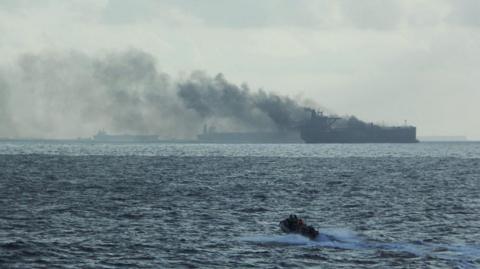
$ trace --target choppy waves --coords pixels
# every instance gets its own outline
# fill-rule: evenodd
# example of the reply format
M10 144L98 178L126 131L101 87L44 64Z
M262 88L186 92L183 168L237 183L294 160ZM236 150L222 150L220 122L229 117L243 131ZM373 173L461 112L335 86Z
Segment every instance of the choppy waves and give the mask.
M323 248L330 248L342 250L359 251L361 250L373 252L377 255L379 259L383 258L388 259L392 258L405 259L435 259L447 261L458 268L477 268L476 261L480 260L480 245L460 245L438 244L422 242L409 243L393 242L387 243L374 241L363 238L354 232L347 229L331 228L324 228L319 236L314 241L296 234L270 235L256 235L240 237L238 240L262 246L276 247L289 246L293 246L322 249Z
M343 268L474 268L480 266L479 244L480 240L480 159L451 157L357 157L327 158L235 156L139 156L81 155L77 156L15 154L0 156L0 268L51 268L55 267L108 268L126 267L131 268L234 268L238 267L285 268L308 267ZM293 212L305 218L308 224L320 229L321 234L314 242L300 236L280 234L278 222Z

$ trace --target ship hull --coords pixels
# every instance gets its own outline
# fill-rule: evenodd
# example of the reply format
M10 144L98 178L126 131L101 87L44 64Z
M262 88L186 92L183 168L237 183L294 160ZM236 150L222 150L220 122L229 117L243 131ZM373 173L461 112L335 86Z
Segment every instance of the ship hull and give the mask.
M384 129L380 128L376 129L359 131L357 130L329 130L325 131L313 129L305 128L301 130L301 138L307 143L417 143L416 134L416 129L413 127L397 127L393 128L386 128Z

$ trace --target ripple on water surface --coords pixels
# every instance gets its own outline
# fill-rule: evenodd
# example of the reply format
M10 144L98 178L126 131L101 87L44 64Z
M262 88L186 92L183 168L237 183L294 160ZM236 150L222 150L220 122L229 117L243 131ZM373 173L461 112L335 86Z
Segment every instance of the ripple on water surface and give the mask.
M421 157L370 155L366 157L296 157L240 154L233 156L212 156L193 153L186 156L146 156L135 154L90 155L80 154L60 155L18 154L0 155L0 267L53 267L57 266L89 268L214 267L290 267L305 266L371 268L437 267L452 268L475 268L480 266L480 183L480 162L479 158L426 155ZM293 212L305 217L308 223L320 229L321 235L314 241L295 235L285 235L279 232L278 221Z

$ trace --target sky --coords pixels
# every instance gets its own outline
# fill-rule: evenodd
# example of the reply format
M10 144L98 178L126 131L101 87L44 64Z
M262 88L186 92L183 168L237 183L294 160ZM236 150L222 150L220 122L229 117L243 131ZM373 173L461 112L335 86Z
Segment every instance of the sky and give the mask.
M57 137L87 136L105 125L105 121L84 120L95 116L75 117L73 111L84 114L87 107L78 108L77 102L90 102L97 92L89 90L73 94L65 89L70 86L78 88L106 86L105 77L92 81L83 69L103 67L120 59L142 58L142 67L152 63L155 75L147 81L157 85L164 75L168 81L191 79L192 72L203 71L205 76L213 78L219 73L233 85L246 85L253 90L259 89L313 104L330 113L355 116L366 121L396 125L407 123L415 125L419 136L440 135L463 135L480 141L480 92L479 86L480 56L480 1L476 0L323 0L244 0L240 1L152 0L43 0L0 0L0 125L0 136L34 136ZM39 76L43 84L57 87L55 94L49 89L40 90L30 85L32 80L39 85ZM62 105L51 101L53 95L63 95ZM166 89L174 82L162 82ZM167 104L175 111L177 104ZM34 72L29 66L38 66Z

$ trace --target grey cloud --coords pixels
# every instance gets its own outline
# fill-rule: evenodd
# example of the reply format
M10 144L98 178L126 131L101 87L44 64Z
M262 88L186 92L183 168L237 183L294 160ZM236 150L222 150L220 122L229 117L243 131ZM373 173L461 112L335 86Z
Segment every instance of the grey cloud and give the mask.
M210 25L225 27L276 27L288 26L312 28L338 27L347 25L357 28L366 28L384 30L395 28L401 20L401 7L396 0L388 1L376 0L354 1L356 0L324 1L303 0L293 1L278 1L274 0L256 1L252 0L238 1L229 1L215 0L207 2L188 0L162 2L168 6L178 8L191 15L199 18Z
M142 0L138 1L130 0L120 0L114 1L110 0L104 10L104 20L111 23L129 23L139 21L156 19L165 20L169 18L161 18L166 15L165 10L178 10L185 14L187 14L210 26L237 28L248 28L278 26L292 26L315 27L325 22L328 12L335 6L331 3L307 0L287 1L266 0L262 1L249 0L239 1L233 1L211 0L207 2L203 1L187 0L166 0L161 2L149 0Z
M208 1L208 5L199 1L181 1L177 2L179 7L181 7L186 11L200 18L209 24L222 25L232 27L260 27L265 26L268 22L268 17L267 15L268 9L266 8L267 2L249 1L238 1L230 2L218 0Z
M30 7L39 7L46 4L50 4L53 0L38 1L20 0L0 0L0 7L11 10L14 10L19 8Z
M350 21L354 27L370 29L385 30L393 29L397 27L401 21L401 7L397 1L373 0L360 1L352 0L342 0L338 2L340 7L341 13L346 21Z
M456 1L451 1L450 3L451 7L451 11L446 20L453 23L477 27L480 26L480 1L476 0L458 0Z
M335 8L335 3L331 2L305 0L289 1L279 1L273 0L257 1L251 0L231 2L218 0L208 2L214 4L208 5L204 5L197 1L184 0L179 2L184 5L178 5L182 8L193 15L202 18L206 23L218 26L237 27L241 28L248 27L282 27L286 26L314 28L323 27L330 24L332 12Z
M166 0L162 1L146 0L109 0L101 9L99 21L108 24L126 25L139 22L154 21L171 24L177 20L171 17L177 10L184 16L190 16L193 20L189 22L197 23L202 22L207 26L238 28L287 27L321 28L346 27L363 28L385 30L395 28L402 18L402 7L397 0L386 1L378 0L368 0L360 1L350 0L328 1L302 0L293 1L287 0L271 0L257 1L253 0L233 1L211 0L207 1L185 0ZM0 0L0 4L11 9L61 5L73 12L77 10L79 6L86 8L87 4L72 3L52 0L29 4L32 1L22 1Z
M155 1L149 0L109 0L107 4L103 10L103 20L108 23L117 24L126 24L138 21L148 20L155 16L156 12L155 11L156 8Z

